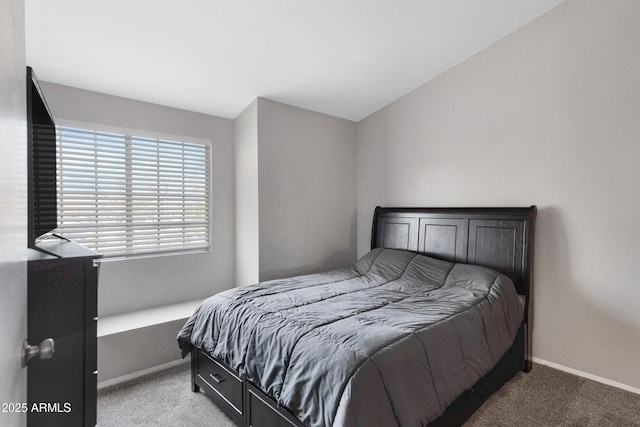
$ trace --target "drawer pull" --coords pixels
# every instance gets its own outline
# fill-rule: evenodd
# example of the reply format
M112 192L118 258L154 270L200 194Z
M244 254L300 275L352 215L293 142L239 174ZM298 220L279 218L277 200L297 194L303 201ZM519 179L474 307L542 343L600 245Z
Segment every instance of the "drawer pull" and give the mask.
M209 374L210 377L218 384L219 384L225 381L225 379L220 376L220 375L216 373L217 374Z

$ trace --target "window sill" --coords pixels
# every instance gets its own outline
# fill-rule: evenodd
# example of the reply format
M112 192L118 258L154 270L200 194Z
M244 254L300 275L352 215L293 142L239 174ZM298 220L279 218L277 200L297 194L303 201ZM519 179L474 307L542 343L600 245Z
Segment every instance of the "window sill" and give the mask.
M102 317L98 319L97 332L97 337L107 336L169 322L189 318L203 300L196 300L183 303L169 305Z

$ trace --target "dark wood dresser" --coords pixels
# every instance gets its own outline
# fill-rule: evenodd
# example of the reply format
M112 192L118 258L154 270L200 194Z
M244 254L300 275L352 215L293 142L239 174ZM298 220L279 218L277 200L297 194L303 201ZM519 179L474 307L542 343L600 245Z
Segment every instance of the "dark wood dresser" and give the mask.
M28 427L50 426L96 426L97 364L97 297L98 267L95 261L100 255L74 242L59 240L37 245L49 253L29 249L28 260L28 340L31 345L37 345L48 337L55 341L55 351L52 358L44 360L37 359L29 361L27 393L29 409L27 420Z

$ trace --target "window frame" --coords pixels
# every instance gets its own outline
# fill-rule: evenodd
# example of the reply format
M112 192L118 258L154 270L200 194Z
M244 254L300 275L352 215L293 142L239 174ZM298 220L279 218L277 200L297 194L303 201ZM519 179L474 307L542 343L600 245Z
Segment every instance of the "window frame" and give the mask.
M213 153L213 144L212 140L173 134L156 131L145 130L109 125L65 119L55 118L56 130L60 127L67 127L76 128L81 130L120 134L124 134L128 136L157 139L181 142L204 145L208 146L209 181L208 208L208 237L207 248L189 248L182 250L176 250L152 252L140 253L131 253L110 255L106 255L99 261L104 262L132 259L153 258L158 257L208 253L212 253L213 243L213 163L214 156ZM59 227L53 233L60 232Z

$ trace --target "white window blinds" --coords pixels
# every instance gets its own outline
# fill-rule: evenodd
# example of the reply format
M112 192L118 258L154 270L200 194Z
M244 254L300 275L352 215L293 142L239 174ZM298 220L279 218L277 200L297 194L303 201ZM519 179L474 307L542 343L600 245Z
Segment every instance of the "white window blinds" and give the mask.
M58 232L64 236L97 251L107 257L209 249L210 187L210 149L209 145L58 126L57 130L58 212Z

